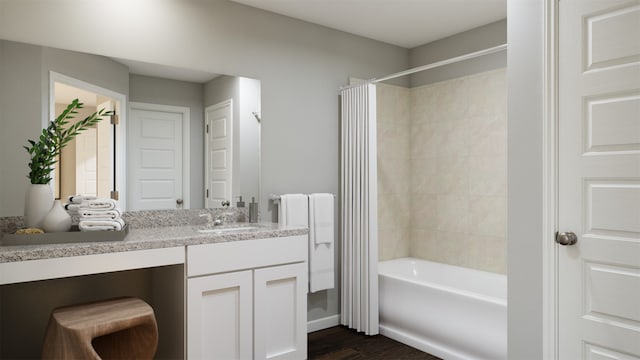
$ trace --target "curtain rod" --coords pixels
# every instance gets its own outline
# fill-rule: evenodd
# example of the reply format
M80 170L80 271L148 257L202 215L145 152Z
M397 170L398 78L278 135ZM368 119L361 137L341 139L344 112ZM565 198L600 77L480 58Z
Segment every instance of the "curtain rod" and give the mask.
M481 50L444 60L399 72L380 78L376 78L365 81L367 83L373 83L373 84L396 78L431 69L474 58L505 50L507 49L507 44L504 44ZM351 85L340 87L341 90L356 86L357 85Z

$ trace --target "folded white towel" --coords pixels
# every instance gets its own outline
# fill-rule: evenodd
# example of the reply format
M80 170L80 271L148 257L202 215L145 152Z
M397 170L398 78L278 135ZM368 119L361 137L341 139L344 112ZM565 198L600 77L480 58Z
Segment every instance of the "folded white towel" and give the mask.
M64 205L66 211L70 214L75 215L79 214L80 208L81 205L79 204L69 203Z
M280 202L278 212L278 222L282 225L297 226L308 227L308 196L303 194L285 194L280 197Z
M105 198L100 199L86 200L81 203L81 209L100 210L112 210L117 208L118 204L116 200Z
M104 220L100 221L96 220L84 220L79 222L78 226L81 231L99 231L112 230L119 231L123 228L125 224L121 218L116 220L108 221Z
M111 210L95 210L81 209L79 212L80 220L115 220L121 218L121 211L117 208Z
M334 198L332 194L311 194L309 197L309 288L311 292L334 288L334 228L333 224L334 210Z
M82 195L73 195L68 197L68 202L71 203L76 204L80 204L84 201L88 200L92 200L96 199L96 196Z

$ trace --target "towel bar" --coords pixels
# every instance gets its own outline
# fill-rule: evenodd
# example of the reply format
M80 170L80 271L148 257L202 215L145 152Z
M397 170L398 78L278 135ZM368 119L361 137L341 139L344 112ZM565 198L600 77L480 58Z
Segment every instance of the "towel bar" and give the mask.
M270 194L269 196L269 200L273 200L275 202L273 203L278 203L280 201L281 197L281 195L275 194ZM336 195L334 194L332 194L335 199Z

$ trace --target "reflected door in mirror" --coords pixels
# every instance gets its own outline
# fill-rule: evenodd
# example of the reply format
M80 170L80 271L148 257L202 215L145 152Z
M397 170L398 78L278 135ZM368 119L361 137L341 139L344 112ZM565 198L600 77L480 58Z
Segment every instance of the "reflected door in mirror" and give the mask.
M129 210L147 210L181 208L183 195L183 122L187 121L185 114L163 105L143 104L135 104L131 104L129 135L129 175L130 179Z
M207 107L205 111L206 133L205 147L206 151L205 167L206 184L207 188L205 192L206 198L205 203L205 208L212 208L219 207L222 202L232 200L232 188L233 136L232 100L228 100L221 103Z

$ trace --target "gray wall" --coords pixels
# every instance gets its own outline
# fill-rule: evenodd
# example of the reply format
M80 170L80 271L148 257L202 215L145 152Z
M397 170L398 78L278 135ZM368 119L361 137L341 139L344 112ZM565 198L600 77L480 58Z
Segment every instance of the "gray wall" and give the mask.
M410 67L416 67L437 62L443 60L507 43L507 21L506 19L489 24L411 49L409 55ZM507 51L496 53L465 61L413 74L410 78L410 87L415 87L427 84L451 79L505 67L507 63Z
M140 0L135 2L103 0L90 1L70 0L64 2L5 0L0 3L0 38L149 62L261 79L262 88L262 185L260 203L263 218L269 218L267 194L326 192L338 194L339 178L339 153L338 88L347 83L349 76L368 79L409 68L408 50L226 1L218 0L199 1L193 0ZM335 272L337 288L309 295L309 321L339 313L339 271ZM10 148L17 152L24 139L36 132L35 128L15 134L18 141ZM110 26L95 26L96 17L110 20ZM26 168L26 157L13 164L12 169ZM24 187L14 187L21 199ZM336 266L339 259L339 240L336 247ZM60 19L65 19L65 26L60 26Z
M185 107L190 108L190 185L190 208L202 208L204 195L203 172L204 157L203 148L203 94L204 88L202 84L131 74L129 78L129 101Z
M128 67L104 57L57 49L35 46L0 40L0 46L3 50L0 62L0 73L3 80L0 86L0 120L6 131L2 131L0 147L0 154L12 154L16 156L3 156L0 160L0 168L12 171L2 171L0 183L0 216L11 216L23 214L24 194L29 181L26 177L28 170L28 153L21 148L28 140L38 137L43 124L49 117L49 72L53 71L103 87L128 96L129 88Z
M248 200L255 196L259 200L260 194L260 123L253 114L255 112L260 113L261 106L260 101L261 94L260 80L245 78L240 78L240 98L239 129L240 141L239 145L240 157L240 187L234 191L234 196L243 195Z
M0 175L0 215L5 216L21 214L24 201L24 196L29 180L25 177L28 173L28 165L29 156L22 146L27 144L27 139L36 137L41 126L42 118L42 98L40 94L42 83L40 67L41 67L42 47L18 44L13 42L0 41L1 56L0 61L0 122L2 126L0 133L0 161L2 165ZM8 204L15 204L16 209L9 208Z
M543 211L543 139L544 103L543 95L544 25L544 1L534 0L508 0L509 33L508 70L508 219L507 227L508 251L508 350L510 359L529 360L548 358L548 354L543 353L543 306L544 302L542 257L545 235L542 231L544 222Z

